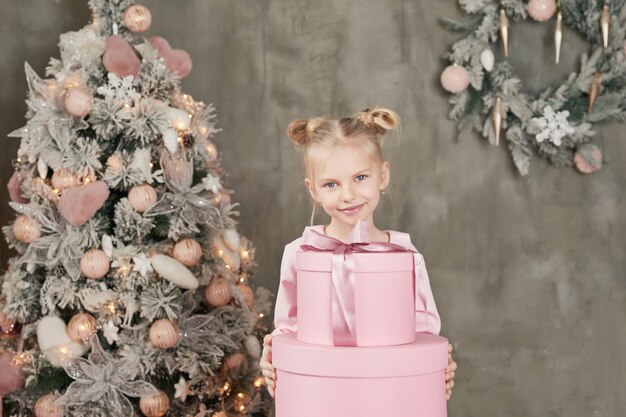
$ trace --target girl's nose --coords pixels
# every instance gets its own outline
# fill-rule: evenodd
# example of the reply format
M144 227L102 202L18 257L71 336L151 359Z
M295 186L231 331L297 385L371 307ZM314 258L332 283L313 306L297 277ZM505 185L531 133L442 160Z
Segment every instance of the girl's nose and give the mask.
M345 202L350 202L354 200L355 196L354 190L353 190L351 186L344 186L342 190L342 200Z

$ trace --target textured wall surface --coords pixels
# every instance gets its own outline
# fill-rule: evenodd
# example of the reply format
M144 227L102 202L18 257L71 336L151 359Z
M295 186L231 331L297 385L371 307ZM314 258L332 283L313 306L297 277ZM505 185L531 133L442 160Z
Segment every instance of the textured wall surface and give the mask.
M443 324L442 334L453 341L460 366L448 415L461 417L508 416L614 417L626 410L625 376L626 256L626 139L623 125L601 126L596 140L606 151L611 163L593 177L557 169L540 160L533 161L529 178L518 177L505 146L491 148L478 136L457 143L454 124L446 119L447 104L438 83L445 52L456 36L441 29L440 17L461 17L455 1L397 0L192 0L170 1L145 0L155 19L149 35L163 35L175 47L187 49L195 61L193 73L183 81L186 93L217 106L221 131L216 140L237 201L241 202L241 231L255 242L260 266L258 283L276 291L282 246L301 233L311 211L302 183L300 163L284 133L287 123L296 118L324 115L342 116L370 105L383 105L398 111L405 121L403 139L386 147L392 167L392 188L377 215L379 227L408 231L425 257ZM50 56L58 56L58 35L85 25L90 14L84 1L0 0L0 109L0 137L23 125L25 89L23 64L26 59L41 75ZM564 61L557 71L551 62L550 27L529 23L513 27L512 62L531 89L538 89L574 70L584 44L567 31ZM4 185L11 173L10 163L19 144L13 139L3 139L0 176ZM6 202L0 205L0 222L5 225L13 216ZM9 253L4 245L0 253L4 264ZM9 198L3 186L0 201Z

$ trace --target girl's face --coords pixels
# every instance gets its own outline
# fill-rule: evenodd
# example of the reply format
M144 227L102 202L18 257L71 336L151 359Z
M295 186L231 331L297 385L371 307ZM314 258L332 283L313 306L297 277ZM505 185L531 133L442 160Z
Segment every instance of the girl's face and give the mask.
M306 178L305 182L314 200L322 205L325 212L332 218L332 222L338 222L337 226L355 227L359 220L366 220L371 224L374 211L379 202L381 191L385 189L389 182L389 165L386 161L382 165L364 151L351 145L329 148L323 156L318 157L313 166L314 178Z

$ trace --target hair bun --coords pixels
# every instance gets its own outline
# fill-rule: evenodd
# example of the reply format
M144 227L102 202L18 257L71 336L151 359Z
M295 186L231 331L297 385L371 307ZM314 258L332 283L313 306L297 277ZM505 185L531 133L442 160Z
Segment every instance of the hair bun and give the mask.
M303 119L292 121L287 128L287 132L290 139L293 142L297 145L303 145L307 142L308 136L308 131L307 127L309 122Z
M370 126L376 129L379 134L385 134L387 131L399 129L400 123L400 117L394 111L384 108L377 107L373 108L367 108L356 114L357 118Z

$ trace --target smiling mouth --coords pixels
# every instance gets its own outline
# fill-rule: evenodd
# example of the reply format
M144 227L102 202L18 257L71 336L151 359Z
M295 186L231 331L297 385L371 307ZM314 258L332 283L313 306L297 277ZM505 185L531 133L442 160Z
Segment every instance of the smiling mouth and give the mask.
M339 209L339 211L340 211L347 214L353 214L359 211L364 205L365 204L361 204L359 205L350 207L343 209Z

